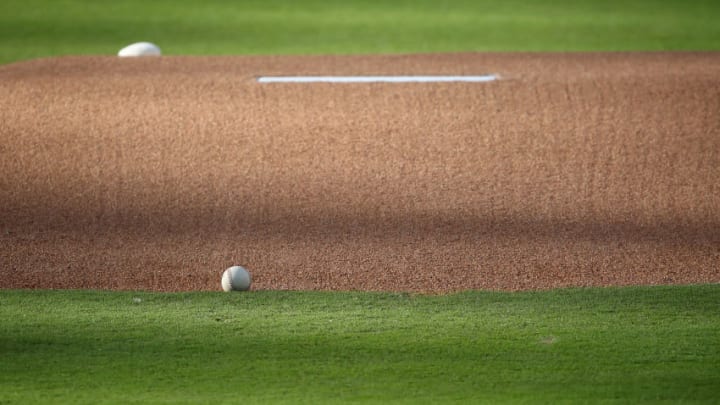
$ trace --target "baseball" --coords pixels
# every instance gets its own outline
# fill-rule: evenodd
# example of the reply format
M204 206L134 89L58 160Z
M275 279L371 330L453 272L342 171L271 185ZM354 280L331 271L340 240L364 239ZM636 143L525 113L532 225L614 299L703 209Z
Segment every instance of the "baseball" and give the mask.
M139 43L134 43L123 48L118 52L118 57L128 57L151 56L160 56L161 52L160 48L156 45L152 43L146 42L137 42Z
M226 269L223 274L221 282L222 288L225 292L236 291L245 291L249 289L251 284L251 277L249 272L241 266L233 266Z

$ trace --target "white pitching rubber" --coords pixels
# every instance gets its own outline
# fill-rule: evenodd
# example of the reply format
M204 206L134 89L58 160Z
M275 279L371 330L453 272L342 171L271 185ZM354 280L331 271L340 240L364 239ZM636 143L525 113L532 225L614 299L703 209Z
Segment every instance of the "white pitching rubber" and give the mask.
M420 75L418 76L266 76L257 78L258 83L425 83L448 82L488 82L499 79L497 75L463 76L464 75L446 76L434 76Z

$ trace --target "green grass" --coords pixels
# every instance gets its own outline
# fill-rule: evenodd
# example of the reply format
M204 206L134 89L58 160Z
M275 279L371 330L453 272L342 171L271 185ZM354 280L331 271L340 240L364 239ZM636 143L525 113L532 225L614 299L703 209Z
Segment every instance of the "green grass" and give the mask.
M448 1L426 0L304 0L201 1L163 0L82 1L76 0L3 0L0 4L0 63L38 57L71 54L115 54L121 46L145 39L158 43L167 54L256 54L389 53L475 51L705 50L720 50L720 0L574 0L534 1L462 0Z
M506 403L716 403L720 395L720 285L706 286L563 290L532 293L470 292L446 296L346 293L283 292L158 294L79 291L0 291L0 403L26 403L241 402L245 403L398 402L412 403L467 402ZM146 39L160 44L166 54L320 54L497 51L720 50L720 0L572 0L362 1L358 0L150 1L4 0L0 2L0 63L55 55L115 54L122 45Z
M720 285L701 286L558 290L547 292L509 293L470 292L443 296L395 294L282 292L154 294L134 292L54 291L0 291L0 403L92 403L175 402L310 403L367 401L386 403L484 402L489 403L601 403L716 402L720 393Z

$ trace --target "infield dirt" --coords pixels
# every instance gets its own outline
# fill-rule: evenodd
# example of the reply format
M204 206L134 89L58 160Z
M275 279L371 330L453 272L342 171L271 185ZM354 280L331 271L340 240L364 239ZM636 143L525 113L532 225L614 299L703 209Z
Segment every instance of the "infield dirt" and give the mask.
M605 285L720 283L720 53L586 53L580 54L467 54L307 57L163 57L159 58L69 57L0 65L0 288L79 288L178 291L219 289L223 269L237 263L251 269L255 289L374 290L444 292L472 289L513 290ZM258 84L255 77L271 75L499 74L501 79L490 83Z

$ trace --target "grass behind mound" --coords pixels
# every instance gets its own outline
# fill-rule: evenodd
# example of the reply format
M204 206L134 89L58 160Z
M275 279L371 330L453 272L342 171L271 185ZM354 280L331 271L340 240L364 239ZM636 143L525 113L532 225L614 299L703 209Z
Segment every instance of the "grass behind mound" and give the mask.
M360 401L410 403L464 402L521 402L544 403L696 401L712 403L718 399L720 383L720 285L703 286L557 290L548 292L508 293L471 292L444 296L389 294L306 292L194 293L174 294L77 291L0 291L0 403L86 403L179 402L308 403Z
M576 51L665 50L720 50L720 2L713 0L607 0L506 1L488 0L404 0L392 1L370 0L255 0L251 1L129 0L102 2L82 0L3 0L0 4L0 63L45 56L76 54L96 54L113 55L124 45L139 41L157 42L166 54L216 55L221 54L318 54L440 52L461 51Z

